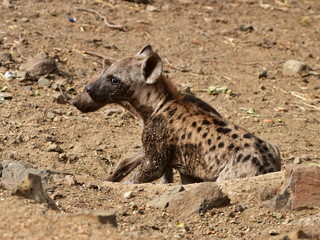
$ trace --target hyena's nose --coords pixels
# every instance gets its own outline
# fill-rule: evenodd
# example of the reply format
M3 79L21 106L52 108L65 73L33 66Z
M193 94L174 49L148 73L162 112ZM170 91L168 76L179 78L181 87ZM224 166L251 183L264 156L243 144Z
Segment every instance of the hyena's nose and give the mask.
M90 85L86 86L86 88L85 88L87 93L92 93L93 91L93 87L90 83Z

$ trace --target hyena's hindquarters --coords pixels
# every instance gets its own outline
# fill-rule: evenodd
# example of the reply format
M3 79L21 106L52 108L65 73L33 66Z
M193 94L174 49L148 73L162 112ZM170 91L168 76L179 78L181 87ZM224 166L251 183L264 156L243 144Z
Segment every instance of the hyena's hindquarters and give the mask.
M269 142L265 142L267 143L267 146L270 152L273 156L274 158L274 162L276 169L274 170L279 171L281 170L281 159L280 152L277 146L276 147L273 143Z

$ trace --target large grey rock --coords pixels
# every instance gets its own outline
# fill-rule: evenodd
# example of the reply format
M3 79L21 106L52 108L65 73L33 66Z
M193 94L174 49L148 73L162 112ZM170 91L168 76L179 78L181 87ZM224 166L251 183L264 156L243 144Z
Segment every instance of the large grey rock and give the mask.
M31 166L31 165L20 162L15 162L3 161L5 162L0 162L0 183L4 184L6 186L14 188L26 179L29 173L35 174L41 176L41 177L45 184L48 184L50 180L57 181L61 180L65 181L66 179L70 180L68 179L73 178L75 183L76 181L73 175L68 173L60 172L56 172L48 170L36 169Z
M51 85L51 81L49 79L42 77L41 76L38 80L38 87L43 88L49 88Z
M187 217L193 214L198 213L204 213L209 210L215 208L226 206L230 204L230 200L228 196L221 190L217 183L211 182L206 182L202 183L196 184L193 188L187 191L181 192L171 201L169 205L168 210L172 212L176 215L183 217Z
M283 74L289 76L293 76L299 74L301 74L307 71L308 70L308 66L303 62L295 60L289 60L285 62L283 68Z
M149 202L148 203L149 206L155 207L163 210L164 209L168 207L171 201L175 198L178 193L183 191L185 190L183 186L181 185L177 185L175 186L170 186L163 194Z
M34 200L39 203L44 203L48 205L48 207L53 208L51 209L57 210L58 208L54 201L48 195L44 190L42 185L41 176L35 174L29 173L28 174L25 180L20 183L14 193L16 195L23 196L30 199Z
M36 77L51 73L58 69L55 61L51 58L49 58L46 54L42 53L38 53L34 58L28 60L24 63L20 65L19 70L28 72L32 77Z
M196 213L204 213L212 208L216 208L226 206L230 204L230 200L227 195L224 194L216 183L212 182L206 182L204 183L194 184L193 186L189 185L187 186L192 188L185 191L183 186L175 186L171 187L162 195L149 202L147 205L162 209L166 208L176 216L185 217L189 216Z

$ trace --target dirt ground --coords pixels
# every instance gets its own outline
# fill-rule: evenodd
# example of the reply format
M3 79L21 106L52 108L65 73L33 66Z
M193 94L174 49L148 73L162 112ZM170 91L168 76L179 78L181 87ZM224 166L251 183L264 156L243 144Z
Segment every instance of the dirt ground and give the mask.
M12 1L13 7L0 7L0 52L12 53L12 60L0 67L0 73L19 71L19 65L40 52L44 52L56 60L59 70L46 76L52 83L66 79L65 92L72 98L82 91L85 84L96 71L102 68L104 57L111 61L136 54L144 45L151 44L163 59L165 72L180 89L190 87L194 94L208 102L231 121L276 144L281 151L284 169L288 163L320 164L320 0L295 0L244 0L210 1L201 0L157 1L147 5L117 0L81 0L65 1L31 0L27 1ZM284 173L280 172L254 178L222 183L233 205L187 219L179 219L167 212L146 207L146 202L154 198L165 190L167 186L156 184L130 185L107 183L103 182L118 161L130 155L141 147L141 123L118 106L108 106L91 114L82 114L70 104L58 104L53 97L55 89L38 87L37 81L21 81L14 79L0 82L0 89L6 88L14 97L0 101L0 161L20 161L31 164L37 168L72 173L81 184L73 186L63 183L54 185L50 193L55 199L60 211L49 210L43 205L10 194L10 189L0 187L0 239L222 239L266 239L272 229L277 233L302 229L319 229L320 218L318 209L289 212L283 210L275 212L258 201L256 195L260 187L267 185L280 186ZM117 214L117 228L71 215L88 209L108 209ZM291 59L301 60L311 68L309 74L290 76L282 75L284 62ZM202 90L212 86L227 86L234 94L211 95ZM98 15L81 9L97 11L111 22L123 26L122 30L108 27ZM131 200L123 197L126 191L133 191L134 196ZM107 117L104 111L110 108L120 109ZM50 150L49 146L54 143L61 148L60 152ZM233 213L236 205L244 206L244 211ZM265 68L268 72L266 77L259 77ZM68 21L72 17L75 21Z

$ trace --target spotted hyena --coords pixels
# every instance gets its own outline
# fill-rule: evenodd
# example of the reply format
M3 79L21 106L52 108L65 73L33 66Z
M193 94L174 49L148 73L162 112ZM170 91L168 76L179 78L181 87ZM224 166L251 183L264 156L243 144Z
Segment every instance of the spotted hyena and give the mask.
M94 111L110 103L118 103L130 111L140 116L144 124L142 136L143 148L132 157L122 160L107 181L120 181L129 173L135 169L134 173L129 180L130 183L139 183L150 182L164 176L167 181L172 181L172 169L176 169L180 175L182 183L188 183L206 181L214 181L255 176L281 170L281 161L278 148L272 144L259 138L246 130L226 120L209 104L192 95L180 93L176 88L163 74L163 64L161 58L153 51L151 46L145 46L136 56L120 60L100 72L90 84L86 86L84 92L75 99L74 105L83 112Z

